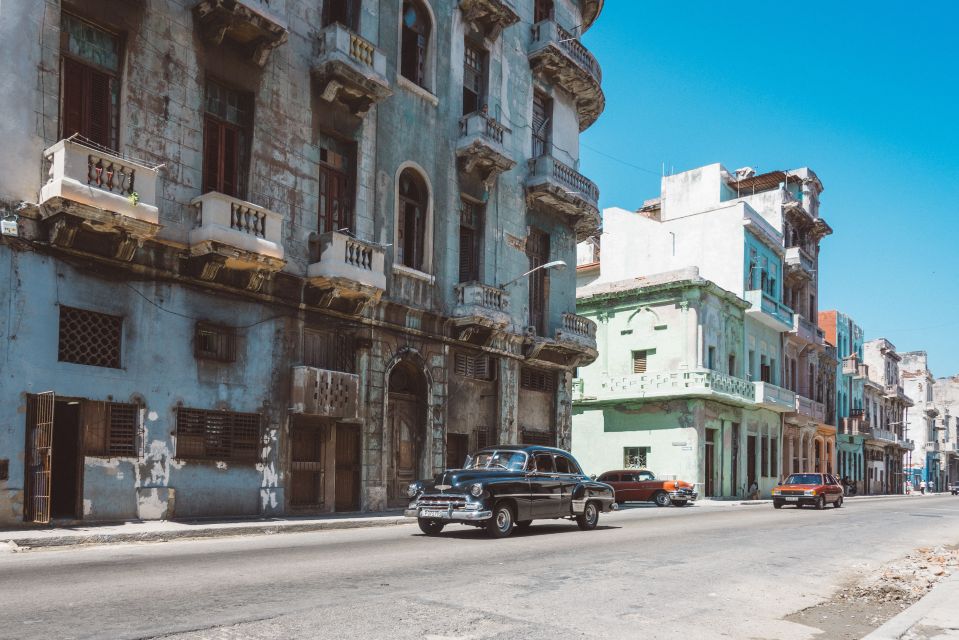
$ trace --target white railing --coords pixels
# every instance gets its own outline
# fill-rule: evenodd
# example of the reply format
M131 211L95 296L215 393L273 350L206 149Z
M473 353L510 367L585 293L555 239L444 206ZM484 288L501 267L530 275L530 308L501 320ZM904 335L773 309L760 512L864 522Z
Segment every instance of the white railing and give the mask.
M575 36L551 20L544 20L532 26L532 36L531 53L537 51L550 44L556 44L560 50L578 66L594 78L597 83L602 83L602 70L596 59Z
M386 66L386 57L372 43L338 23L333 23L319 32L319 52L318 63L335 58L350 64L363 68L383 78L385 84Z
M819 423L825 423L825 407L823 403L818 402L797 394L795 408L797 413L813 420Z
M616 377L611 377L601 383L598 395L607 395L625 398L661 397L720 394L751 402L755 401L755 388L751 382L715 371L704 370L653 372Z
M788 306L777 300L761 289L747 290L744 297L746 301L750 303L752 307L749 311L756 310L773 318L783 324L788 325L792 325L793 321L793 312Z
M75 139L66 139L58 142L44 151L44 157L50 164L48 182L41 187L40 204L57 197L153 224L158 224L158 211L156 200L157 169L126 159L107 151L83 144Z
M476 282L468 282L455 285L454 290L457 305L466 305L479 307L493 311L508 312L510 307L510 296L504 289Z
M196 211L194 228L190 233L190 245L194 246L208 242L216 242L245 251L283 260L284 252L281 240L281 215L254 204L217 192L209 192L190 201Z
M785 410L792 410L795 406L795 393L792 391L767 382L759 381L755 381L753 384L755 388L755 400L757 404L761 404Z
M588 318L573 313L565 312L562 315L562 328L566 331L584 337L595 340L597 327L595 322Z
M366 289L382 292L386 287L385 264L385 250L380 246L358 239L341 232L335 231L325 233L316 237L318 248L318 261L309 265L307 276L315 285L319 281L328 281L338 285L359 290Z
M461 118L460 123L460 131L461 137L478 137L501 146L508 146L509 140L510 130L486 113L480 112L475 112Z
M571 196L584 200L594 207L598 206L599 190L597 185L574 169L563 163L552 156L547 154L529 160L530 178L534 180L541 178L549 179L558 183L569 192Z

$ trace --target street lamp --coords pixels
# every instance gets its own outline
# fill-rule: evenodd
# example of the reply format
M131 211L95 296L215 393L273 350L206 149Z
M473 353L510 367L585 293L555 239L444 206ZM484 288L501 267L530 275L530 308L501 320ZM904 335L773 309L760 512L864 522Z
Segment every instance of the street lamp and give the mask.
M538 266L503 284L499 285L499 289L504 289L507 287L539 270L555 269L560 270L564 269L567 265L565 261L561 260L556 260Z

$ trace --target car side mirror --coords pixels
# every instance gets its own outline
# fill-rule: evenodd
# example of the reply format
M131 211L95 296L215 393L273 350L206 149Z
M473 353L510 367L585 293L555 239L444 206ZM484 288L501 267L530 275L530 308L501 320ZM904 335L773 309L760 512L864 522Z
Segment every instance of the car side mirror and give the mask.
M590 479L595 481L597 479L597 475L595 474L593 474L589 476Z

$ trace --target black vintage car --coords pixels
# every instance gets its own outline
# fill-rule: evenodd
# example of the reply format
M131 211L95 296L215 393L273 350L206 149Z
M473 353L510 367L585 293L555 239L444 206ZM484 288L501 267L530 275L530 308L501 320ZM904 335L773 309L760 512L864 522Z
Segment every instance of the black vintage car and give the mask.
M573 457L567 451L541 446L503 445L485 448L468 457L462 469L446 470L433 480L412 482L407 490L411 501L404 515L417 519L420 529L427 535L438 535L447 523L456 523L484 527L492 537L501 538L511 535L514 528L526 528L536 519L575 519L581 529L590 530L596 527L600 513L615 509L614 491L610 485L594 481L585 475Z

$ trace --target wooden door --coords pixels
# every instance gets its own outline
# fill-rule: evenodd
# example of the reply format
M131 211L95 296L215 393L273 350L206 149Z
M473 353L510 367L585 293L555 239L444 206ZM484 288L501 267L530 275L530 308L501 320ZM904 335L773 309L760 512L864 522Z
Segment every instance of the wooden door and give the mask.
M294 424L291 428L291 462L290 505L295 508L310 509L321 509L324 503L324 481L325 469L324 462L325 434L326 428Z
M447 446L446 469L461 469L469 453L469 438L468 434L463 434L447 433Z
M715 444L715 430L711 429L706 429L706 439L704 451L703 469L704 483L704 490L705 496L710 497L714 496L714 466Z
M747 492L757 480L756 473L757 451L757 436L753 435L749 435L747 438Z
M45 392L28 397L26 443L27 454L26 477L27 499L25 503L25 521L43 524L50 523L52 456L52 446L55 397L53 392Z
M339 424L336 428L335 497L335 511L359 511L361 455L361 439L359 426Z
M398 502L405 501L407 488L410 482L416 480L419 473L418 464L420 453L419 431L421 430L419 404L413 399L393 396L390 400L389 407L392 426L393 454L393 479L391 497Z

